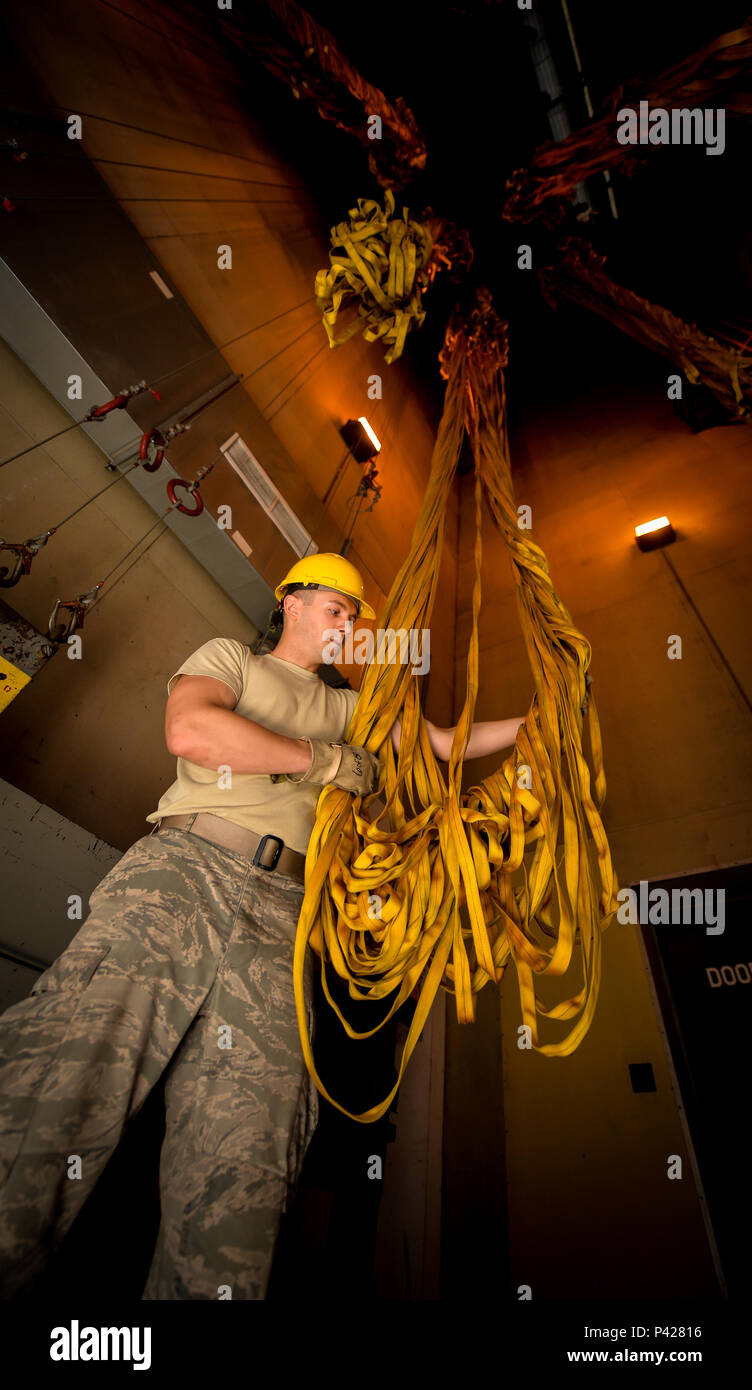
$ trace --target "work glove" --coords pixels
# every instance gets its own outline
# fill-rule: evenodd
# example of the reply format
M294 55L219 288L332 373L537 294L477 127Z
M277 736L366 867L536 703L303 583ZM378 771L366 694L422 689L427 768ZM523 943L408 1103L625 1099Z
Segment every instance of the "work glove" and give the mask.
M321 786L333 784L361 796L370 793L378 782L380 767L379 759L362 747L345 743L339 744L316 739L307 739L312 751L312 763L304 774L283 774L293 783L309 782Z

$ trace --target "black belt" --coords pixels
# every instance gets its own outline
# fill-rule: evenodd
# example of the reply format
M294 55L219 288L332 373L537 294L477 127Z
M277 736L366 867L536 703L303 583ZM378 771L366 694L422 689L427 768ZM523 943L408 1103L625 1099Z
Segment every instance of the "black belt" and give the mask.
M294 877L304 884L306 856L287 847L282 839L272 834L261 836L222 817L209 813L186 813L161 817L150 833L155 833L164 827L183 828L248 857L252 856L251 863L258 868L282 873ZM267 845L270 841L275 843L267 849ZM268 863L268 854L273 856Z

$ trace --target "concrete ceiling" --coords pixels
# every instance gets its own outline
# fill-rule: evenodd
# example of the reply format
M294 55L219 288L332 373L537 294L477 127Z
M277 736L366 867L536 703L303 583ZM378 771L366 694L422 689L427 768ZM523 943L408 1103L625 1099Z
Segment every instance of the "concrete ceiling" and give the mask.
M535 276L517 271L517 246L530 241L537 265L554 256L558 237L537 226L505 223L501 215L506 177L529 164L536 147L553 137L547 100L538 88L532 61L530 17L511 0L381 0L377 22L365 22L363 10L348 0L313 0L305 7L334 37L360 73L392 98L402 96L415 115L428 149L426 168L401 195L412 210L429 206L468 229L476 255L466 285L487 284L510 327L510 358L506 376L511 423L593 379L617 389L625 372L634 375L661 360L586 310L563 302L555 313L542 300ZM613 219L603 174L592 177L582 187L596 214L584 231L607 256L607 269L614 279L698 325L713 324L726 313L752 317L752 213L741 191L748 181L749 123L729 115L724 156L708 158L703 149L672 147L667 158L647 159L631 178L611 173L618 219ZM749 0L720 0L711 6L686 4L686 0L637 0L622 10L599 0L567 0L566 6L594 110L624 82L659 74L749 18ZM320 118L253 59L236 58L287 162L302 175L327 227L368 188L364 154L355 139ZM543 29L561 99L555 107L575 130L589 119L561 0L533 0L537 20ZM435 368L445 324L459 291L445 276L436 277L422 330L409 340L409 355L432 391L438 416L443 384Z

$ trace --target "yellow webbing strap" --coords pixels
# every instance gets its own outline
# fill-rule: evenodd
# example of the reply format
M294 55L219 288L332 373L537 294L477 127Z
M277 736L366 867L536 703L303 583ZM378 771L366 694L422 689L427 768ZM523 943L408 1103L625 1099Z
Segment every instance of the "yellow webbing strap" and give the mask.
M395 216L394 193L386 189L384 209L376 200L358 199L358 207L350 209L348 219L331 229L331 248L342 247L344 254L330 254L330 269L316 272L315 295L332 349L340 346L361 329L368 342L382 337L389 347L384 359L389 365L401 355L409 328L422 326L425 316L421 293L429 281L424 270L432 254L434 243L428 227L409 218L408 208L404 208L402 217ZM342 307L355 299L358 303L358 315L339 336L335 336L336 321Z
M378 625L395 629L427 628L435 601L447 503L467 423L475 458L476 535L472 633L469 641L466 701L457 725L445 782L428 741L415 675L398 661L368 664L346 739L381 756L381 783L369 797L360 798L332 785L322 788L306 860L306 887L298 925L294 961L295 999L305 1062L321 1094L350 1119L368 1123L379 1119L390 1107L439 987L454 995L459 1022L474 1021L474 994L491 979L499 983L510 957L516 969L523 1017L534 1049L548 1056L565 1056L578 1046L592 1021L599 988L601 934L616 913L618 885L599 811L606 793L600 732L592 693L587 714L595 772L596 808L590 792L590 772L582 750L582 704L591 649L553 590L544 553L518 527L507 447L503 369L506 362L506 326L498 321L485 291L467 320L449 328L440 358L447 388L426 491L407 558L395 580ZM480 609L482 492L509 549L519 609L536 691L514 749L499 771L461 795L462 768L478 692L478 618ZM329 993L324 965L329 961L354 999L395 998L382 1027L424 978L395 1085L383 1102L354 1115L332 1098L314 1067L302 988L307 943L320 957L322 991L352 1039L373 1035L354 1031ZM535 998L534 976L566 973L578 934L582 949L583 988L563 1002L548 1008ZM556 1020L580 1017L563 1040L542 1044L538 1040L537 1013ZM402 726L397 766L389 734L397 716ZM386 805L374 822L364 812L382 791ZM464 929L460 909L463 899L470 925ZM535 929L554 945L538 943ZM556 857L561 832L564 856Z

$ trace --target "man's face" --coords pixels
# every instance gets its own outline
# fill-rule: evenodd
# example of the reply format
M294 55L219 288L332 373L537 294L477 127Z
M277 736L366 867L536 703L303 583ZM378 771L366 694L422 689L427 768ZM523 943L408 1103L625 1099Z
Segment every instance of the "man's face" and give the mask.
M356 604L348 597L333 590L313 590L313 601L308 605L301 601L300 608L300 617L297 630L300 634L310 638L316 652L323 652L325 648L331 649L331 634L335 629L340 635L338 640L340 648L344 641L346 634L357 614Z

